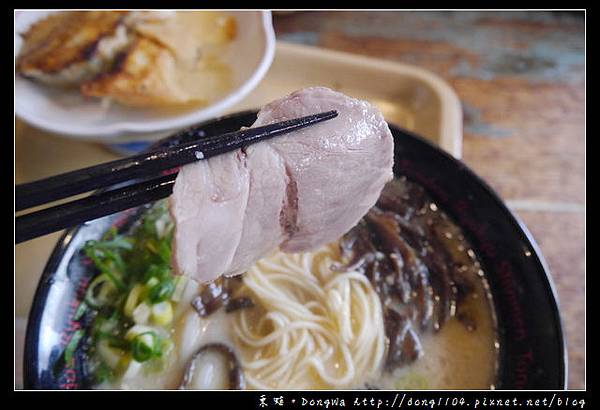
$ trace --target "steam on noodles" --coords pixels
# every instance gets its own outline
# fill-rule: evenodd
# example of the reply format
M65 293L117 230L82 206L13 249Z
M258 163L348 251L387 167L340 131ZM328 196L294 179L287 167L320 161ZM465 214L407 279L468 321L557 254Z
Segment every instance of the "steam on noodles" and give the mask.
M378 296L364 274L355 271L339 272L339 247L337 242L310 253L286 254L279 252L256 263L244 277L241 292L247 292L261 306L257 309L242 309L233 320L233 332L241 354L241 360L246 376L248 387L260 389L284 388L294 389L346 388L357 384L380 370L385 350L385 337L381 306Z

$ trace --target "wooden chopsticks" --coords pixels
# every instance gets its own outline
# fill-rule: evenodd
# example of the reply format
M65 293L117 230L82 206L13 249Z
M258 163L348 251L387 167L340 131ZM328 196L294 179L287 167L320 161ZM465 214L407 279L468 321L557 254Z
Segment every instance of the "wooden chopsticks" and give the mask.
M148 178L152 179L96 194L74 201L20 216L16 218L15 242L18 243L126 209L169 196L176 177L176 173L155 177L164 171L227 152L336 117L337 111L331 111L276 123L261 127L245 129L135 156L94 166L21 185L15 186L15 207L18 211L100 188L107 187L133 179Z

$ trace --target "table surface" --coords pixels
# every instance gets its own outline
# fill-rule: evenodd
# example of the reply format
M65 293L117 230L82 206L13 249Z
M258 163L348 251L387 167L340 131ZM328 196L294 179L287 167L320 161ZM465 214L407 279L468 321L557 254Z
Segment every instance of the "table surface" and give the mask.
M585 221L584 209L585 203L585 22L582 14L539 12L315 12L280 13L273 16L277 39L302 43L416 65L433 71L454 87L463 104L464 118L463 159L501 195L532 232L548 262L558 291L562 315L567 336L569 365L569 389L585 388Z

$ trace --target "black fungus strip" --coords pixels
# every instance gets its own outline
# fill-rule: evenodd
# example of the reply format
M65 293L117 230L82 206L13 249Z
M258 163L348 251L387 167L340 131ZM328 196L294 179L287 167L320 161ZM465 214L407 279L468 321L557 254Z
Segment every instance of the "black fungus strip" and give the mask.
M225 312L229 313L237 310L251 308L255 306L255 305L252 299L248 297L238 297L231 299L227 302Z
M202 354L207 354L214 353L219 355L227 362L228 374L228 384L227 389L232 390L244 390L246 386L245 379L240 362L232 349L224 344L218 343L211 343L204 346L197 351L192 358L189 363L180 386L180 389L186 389L190 384L192 380L197 366L203 363L197 363L197 359L201 358Z
M203 286L198 295L192 300L191 305L201 317L209 316L220 308L224 306L227 308L233 295L242 283L241 276L237 276L233 277L221 277Z
M388 370L415 361L422 353L420 338L421 333L440 330L453 314L469 330L476 330L476 322L471 314L460 307L466 298L475 291L474 279L479 268L478 261L467 254L466 243L459 230L431 200L421 187L402 178L385 187L376 206L351 230L340 241L341 252L346 262L345 269L355 269L363 272L370 281L382 302L388 348L386 366Z

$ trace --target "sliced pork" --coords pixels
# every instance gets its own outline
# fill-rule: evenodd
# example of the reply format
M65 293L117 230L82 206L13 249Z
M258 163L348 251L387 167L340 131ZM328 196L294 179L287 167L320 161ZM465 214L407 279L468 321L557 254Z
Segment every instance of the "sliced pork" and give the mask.
M279 248L286 252L308 251L336 240L355 225L376 202L386 182L393 178L393 137L381 113L368 103L322 87L312 87L295 92L262 108L253 127L337 109L339 115L334 119L226 154L185 166L178 175L170 201L170 209L175 225L173 256L176 271L202 282L210 281L222 275L240 274L258 260Z

